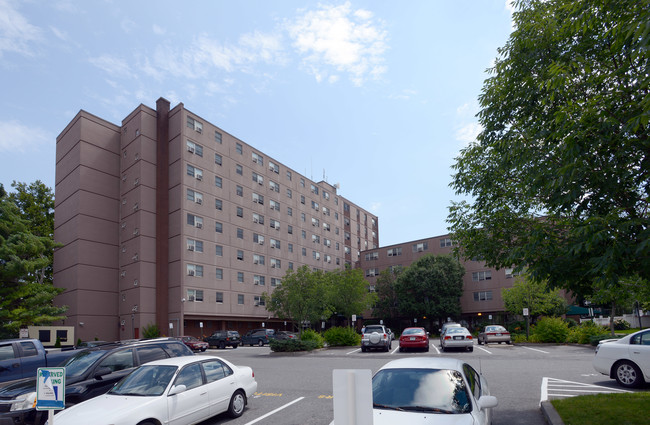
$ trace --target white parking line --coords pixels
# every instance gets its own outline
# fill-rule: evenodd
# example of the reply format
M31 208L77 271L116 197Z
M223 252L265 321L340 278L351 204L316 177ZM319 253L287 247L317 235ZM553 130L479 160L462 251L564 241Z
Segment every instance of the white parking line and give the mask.
M395 354L399 349L399 345L398 347L394 349L391 353L391 354Z
M489 354L492 354L492 352L482 347L477 345L476 348L477 348L484 351Z
M547 401L550 396L555 397L571 397L582 394L611 393L629 393L630 391L596 385L558 379L555 378L543 377L541 391L540 402Z
M521 348L525 348L526 349L535 351L547 354L549 354L549 352L537 349L524 346L521 346Z
M436 353L436 354L440 354L440 352L436 345L434 344L436 343L432 343L429 345L435 349Z
M245 424L246 425L251 425L260 421L270 416L299 401L305 398L306 397L299 397L299 398L280 407L256 419L252 421Z
M359 349L356 349L350 352L346 353L346 355L352 354L358 352L362 351L361 350L361 348L357 348Z

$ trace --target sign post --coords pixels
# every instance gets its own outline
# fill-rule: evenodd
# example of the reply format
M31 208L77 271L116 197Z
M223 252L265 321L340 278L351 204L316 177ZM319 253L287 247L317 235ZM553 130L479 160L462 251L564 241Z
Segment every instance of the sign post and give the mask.
M529 336L529 309L527 308L523 308L523 315L525 316L526 320L526 337L528 340Z
M60 410L65 408L65 368L60 367L56 368L38 368L37 373L37 386L36 390L37 394L36 407L37 410L48 410L48 424L53 425L54 417L54 410Z

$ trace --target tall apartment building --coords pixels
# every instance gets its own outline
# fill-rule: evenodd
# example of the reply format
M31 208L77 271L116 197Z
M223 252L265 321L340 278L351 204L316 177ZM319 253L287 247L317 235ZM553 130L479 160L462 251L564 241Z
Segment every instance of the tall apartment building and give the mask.
M66 289L56 303L69 306L67 325L74 325L78 338L112 340L139 337L144 326L155 324L167 335L210 333L218 329L245 330L263 325L281 327L285 325L266 311L262 294L279 285L287 270L306 265L314 269L335 270L358 261L360 251L378 247L378 217L337 194L337 188L324 181L314 182L186 109L182 103L171 109L168 101L160 97L154 109L140 104L119 126L81 110L56 139L55 240L64 245L55 252L53 284Z
M513 269L496 270L486 267L483 261L464 261L463 265L466 271L463 280L463 294L460 300L462 316L469 324L489 321L490 315L495 323L503 322L505 313L503 300L501 296L501 289L513 287L514 277ZM451 254L453 243L450 234L387 246L362 252L359 261L359 267L363 270L372 290L373 289L380 272L396 266L407 267L425 254L442 255L447 255Z

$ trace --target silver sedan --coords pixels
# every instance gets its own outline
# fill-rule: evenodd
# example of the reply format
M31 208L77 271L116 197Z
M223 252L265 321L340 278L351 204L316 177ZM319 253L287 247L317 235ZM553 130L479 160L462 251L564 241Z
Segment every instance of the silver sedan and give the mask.
M500 344L504 342L507 344L511 344L511 336L507 329L502 326L498 325L487 325L478 335L478 344L480 345L483 343L487 344L497 342Z
M473 349L473 343L474 339L470 332L466 328L462 327L451 327L446 329L443 335L441 335L441 347L443 352L450 348L461 348L471 352Z

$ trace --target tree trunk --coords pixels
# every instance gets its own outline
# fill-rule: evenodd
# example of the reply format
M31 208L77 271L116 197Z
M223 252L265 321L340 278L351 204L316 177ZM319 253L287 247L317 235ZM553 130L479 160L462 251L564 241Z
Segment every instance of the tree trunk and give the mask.
M612 301L612 308L610 316L610 326L611 336L614 337L615 335L614 319L615 313L616 302L614 301Z

